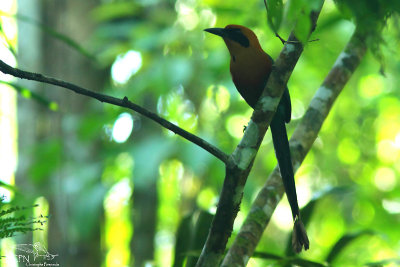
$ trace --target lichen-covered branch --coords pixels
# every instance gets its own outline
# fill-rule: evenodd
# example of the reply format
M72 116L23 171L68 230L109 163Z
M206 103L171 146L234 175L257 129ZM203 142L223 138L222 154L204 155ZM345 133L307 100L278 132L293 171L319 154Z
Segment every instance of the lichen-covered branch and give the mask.
M314 142L334 102L353 73L358 66L365 53L366 49L364 38L356 31L347 45L336 61L334 65L321 86L317 91L312 100L306 113L294 132L290 141L294 170L297 170ZM245 266L252 255L261 237L264 230L268 224L273 212L283 195L284 189L278 166L275 168L260 191L252 206L250 211L239 232L235 240L224 259L222 266Z
M219 266L233 228L233 224L239 210L245 184L258 150L275 112L290 76L303 50L303 46L292 33L289 38L274 65L274 66L262 95L258 102L242 139L230 157L226 165L226 173L216 213L214 217L206 243L203 249L196 267ZM323 0L319 9L311 12L311 16L312 30L315 29L316 22L322 7Z

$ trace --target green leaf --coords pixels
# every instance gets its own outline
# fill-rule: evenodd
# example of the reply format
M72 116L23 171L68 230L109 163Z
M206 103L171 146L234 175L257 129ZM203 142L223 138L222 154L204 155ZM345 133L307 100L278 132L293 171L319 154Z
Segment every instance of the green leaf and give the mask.
M0 181L0 187L3 187L9 190L16 192L17 188L14 186L9 184L2 181Z
M315 207L317 203L326 197L330 196L334 196L338 197L350 191L350 187L336 187L334 188L329 188L319 192L315 193L312 199L302 208L300 212L302 221L305 227L307 226L310 221ZM293 248L292 250L291 238L290 238L287 243L286 248L285 255L294 255Z
M28 23L37 27L54 38L59 40L66 44L76 51L90 59L95 60L95 56L85 49L82 46L65 34L58 32L52 28L38 21L27 16L26 16L19 14L13 15L3 12L0 11L0 15L3 16L13 17L18 20L24 22Z
M95 20L100 22L109 21L115 19L121 20L122 18L131 17L135 15L140 14L142 10L137 2L131 2L124 1L120 2L116 2L106 3L99 6L95 8L91 15Z
M365 266L377 267L390 266L395 266L395 265L399 266L400 266L400 259L398 258L394 258L392 259L387 259L375 262L366 263ZM396 264L394 265L390 265L392 264Z
M8 38L6 34L4 34L4 30L2 25L0 21L0 32L3 39L4 39L4 43L6 44L8 50L12 53L14 57L17 57L17 53L11 42ZM1 15L1 11L0 13Z
M374 234L374 232L370 230L365 230L355 233L347 234L343 235L333 247L327 257L326 260L328 263L332 263L335 259L346 247L348 245L353 241L358 238L364 235L369 235Z
M176 235L174 262L173 267L179 267L184 266L184 259L186 258L188 250L190 245L191 240L191 231L192 225L193 213L190 213L190 214L183 217L178 227L178 229Z
M58 105L56 102L48 100L39 94L35 92L17 84L12 82L0 81L0 83L9 85L10 86L14 89L23 97L29 99L31 99L42 105L47 107L51 110L56 111L58 110Z
M283 5L282 0L266 0L266 2L265 2L268 14L267 15L267 19L269 27L276 33L279 29L282 22L283 12Z
M184 217L181 222L178 228L177 234L177 238L175 246L175 250L174 267L179 267L184 265L184 258L187 257L186 266L187 267L195 266L196 264L202 248L206 240L213 217L211 213L203 210L199 210Z
M210 213L206 211L202 210L201 209L198 213L198 217L194 228L194 231L190 248L191 251L201 251L201 250L203 246L206 241L211 223L214 216ZM189 256L187 262L186 267L190 267L195 266L198 260L199 256L200 255L195 255L197 256Z
M294 266L314 267L324 267L328 266L327 264L323 263L316 262L299 258L295 257L293 257L285 258L275 254L262 252L254 252L253 256L251 257L258 258L259 258L271 260L276 260L280 267L286 265L291 266L296 265Z
M308 12L301 12L297 20L294 31L295 35L299 41L301 41L304 45L307 41L311 30L311 20L310 16Z

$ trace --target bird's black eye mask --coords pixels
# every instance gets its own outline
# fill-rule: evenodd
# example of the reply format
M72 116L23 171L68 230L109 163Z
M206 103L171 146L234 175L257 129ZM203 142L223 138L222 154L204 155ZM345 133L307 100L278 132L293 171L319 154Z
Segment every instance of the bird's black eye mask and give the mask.
M226 28L224 29L225 35L225 37L230 39L238 43L244 47L249 47L249 39L242 33L241 29L237 28Z

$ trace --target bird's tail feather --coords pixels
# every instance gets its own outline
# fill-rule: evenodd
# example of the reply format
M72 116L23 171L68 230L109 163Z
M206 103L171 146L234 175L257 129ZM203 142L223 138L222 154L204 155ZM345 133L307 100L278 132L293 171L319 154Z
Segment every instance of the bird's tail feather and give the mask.
M271 123L271 129L273 142L278 163L288 200L291 207L294 224L292 239L292 244L293 250L297 253L301 252L302 248L306 250L309 248L309 242L305 228L301 220L299 210L295 185L293 168L291 158L289 144L285 124L284 116L279 111L279 107Z
M274 117L271 123L271 127L272 137L276 155L284 186L290 206L292 211L293 219L299 216L299 209L297 201L297 197L295 185L294 176L287 134L284 119L280 117L282 115L277 112Z

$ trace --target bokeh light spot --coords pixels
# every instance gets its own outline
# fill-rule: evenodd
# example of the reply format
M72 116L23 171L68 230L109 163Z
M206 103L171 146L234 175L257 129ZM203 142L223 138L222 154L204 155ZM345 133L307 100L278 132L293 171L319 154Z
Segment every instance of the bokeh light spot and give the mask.
M397 161L399 154L399 152L395 145L395 143L389 140L383 140L379 142L377 148L377 155L380 161L384 162L385 163L393 163Z
M215 97L217 106L219 111L219 112L223 112L229 108L230 102L230 94L226 87L222 86L218 86Z
M396 135L395 139L394 146L399 149L400 149L400 132Z
M350 139L345 139L340 142L340 143L337 150L337 154L340 160L341 161L348 164L354 164L359 159L360 153L359 149L354 142Z
M376 74L372 74L361 78L359 83L358 90L360 95L365 98L372 98L377 96L381 94L383 90L384 86L384 81L381 75Z
M227 120L226 127L230 135L235 138L240 139L243 135L244 126L246 126L247 125L249 120L247 117L240 115L233 115Z
M382 202L383 208L387 211L392 214L395 214L400 213L400 201L392 200L383 199Z
M129 51L122 55L117 56L117 57L111 68L111 73L113 81L114 81L118 84L125 84L132 76L138 72L142 65L142 58L140 52L132 50Z
M199 17L195 10L189 3L185 3L184 1L177 1L176 4L176 10L178 14L178 21L181 25L183 27L187 30L192 30L198 25L199 21Z
M122 143L126 141L129 137L132 131L133 127L133 120L132 116L128 113L125 112L121 114L120 115L115 122L112 131L112 139L118 143Z
M389 191L393 190L396 184L396 178L394 170L390 168L386 167L381 167L376 171L374 179L375 186L380 190L383 191Z
M215 191L211 188L204 188L199 194L197 198L197 202L199 206L200 207L207 210L211 208L216 203L216 199L217 195Z

